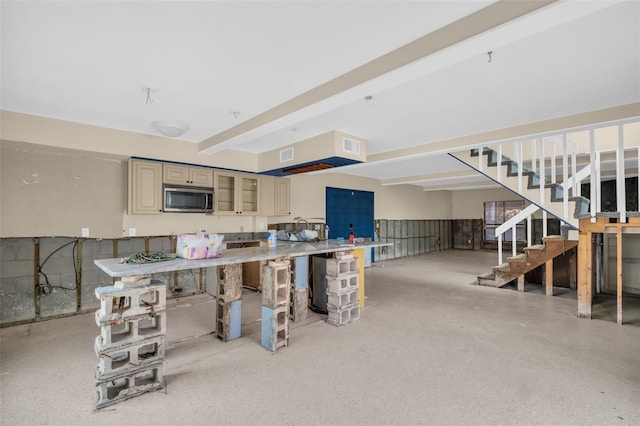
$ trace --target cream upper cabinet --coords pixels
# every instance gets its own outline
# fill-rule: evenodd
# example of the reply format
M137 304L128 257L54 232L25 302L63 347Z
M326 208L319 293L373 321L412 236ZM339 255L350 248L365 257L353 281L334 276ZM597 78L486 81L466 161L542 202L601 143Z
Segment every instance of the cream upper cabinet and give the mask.
M209 188L214 186L214 170L212 169L201 167L187 166L172 164L163 164L163 183L168 184L173 184L190 186L205 187Z
M257 215L259 211L260 176L256 175L244 175L239 175L240 182L239 186L240 192L239 196L240 206L240 213Z
M162 211L162 163L137 160L130 160L128 166L129 166L128 195L128 214L160 214Z
M275 176L270 176L264 175L260 177L259 209L259 214L262 216L275 216Z
M259 176L232 172L216 171L215 176L214 188L215 192L215 208L214 214L223 215L236 215L245 214L254 215L258 214L259 204L260 182Z
M284 215L290 215L290 180L286 178L275 178L275 215L281 216Z

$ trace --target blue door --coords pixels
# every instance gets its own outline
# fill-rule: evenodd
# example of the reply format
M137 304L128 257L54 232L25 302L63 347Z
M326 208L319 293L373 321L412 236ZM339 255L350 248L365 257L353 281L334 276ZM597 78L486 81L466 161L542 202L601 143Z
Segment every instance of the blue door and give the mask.
M351 231L356 237L367 237L373 240L374 236L374 193L369 191L362 191L338 188L326 187L326 222L330 229L330 238L334 238L342 237L347 241Z

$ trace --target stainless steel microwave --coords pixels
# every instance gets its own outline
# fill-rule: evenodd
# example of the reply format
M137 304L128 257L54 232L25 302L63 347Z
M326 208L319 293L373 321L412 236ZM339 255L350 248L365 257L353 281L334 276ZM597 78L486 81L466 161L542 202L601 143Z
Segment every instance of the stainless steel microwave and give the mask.
M182 212L205 213L213 213L214 209L214 192L213 188L204 188L164 185L164 206L163 211L168 212Z

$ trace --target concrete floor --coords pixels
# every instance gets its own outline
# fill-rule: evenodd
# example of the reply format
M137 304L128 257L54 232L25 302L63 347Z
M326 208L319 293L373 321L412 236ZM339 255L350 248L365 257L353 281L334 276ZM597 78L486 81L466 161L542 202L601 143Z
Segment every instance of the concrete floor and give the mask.
M225 344L210 334L213 322L213 302L207 294L169 301L165 371L166 388L95 412L93 408L93 370L97 362L92 346L98 331L91 314L2 329L0 333L1 425L223 424L485 424L640 425L640 322L619 326L604 314L598 321L577 319L575 296L554 297L471 285L476 275L486 271L495 261L495 253L454 251L376 263L366 271L366 305L359 321L339 328L324 323L321 315L314 314L303 324L293 324L289 346L273 354L260 347L259 294L249 292L243 296L243 337ZM633 318L640 310L633 299L624 314Z

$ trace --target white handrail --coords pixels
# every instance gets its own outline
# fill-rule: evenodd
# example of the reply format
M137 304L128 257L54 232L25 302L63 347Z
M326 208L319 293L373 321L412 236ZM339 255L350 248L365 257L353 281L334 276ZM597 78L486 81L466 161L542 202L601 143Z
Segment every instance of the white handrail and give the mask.
M563 190L565 194L568 192L569 188L571 188L578 184L583 180L590 176L591 172L591 164L587 165L568 179L567 181L562 184Z
M496 228L495 232L495 236L498 240L498 264L502 264L502 248L503 234L510 229L512 229L512 252L515 257L516 250L516 242L517 238L516 231L516 225L525 219L528 221L528 245L530 246L531 241L530 234L530 229L531 223L530 219L533 213L534 213L541 208L534 204L530 204L529 206Z
M515 224L519 223L540 209L540 207L534 204L530 204L529 206L515 215L513 217L496 228L495 235L496 236L504 234L507 231Z

